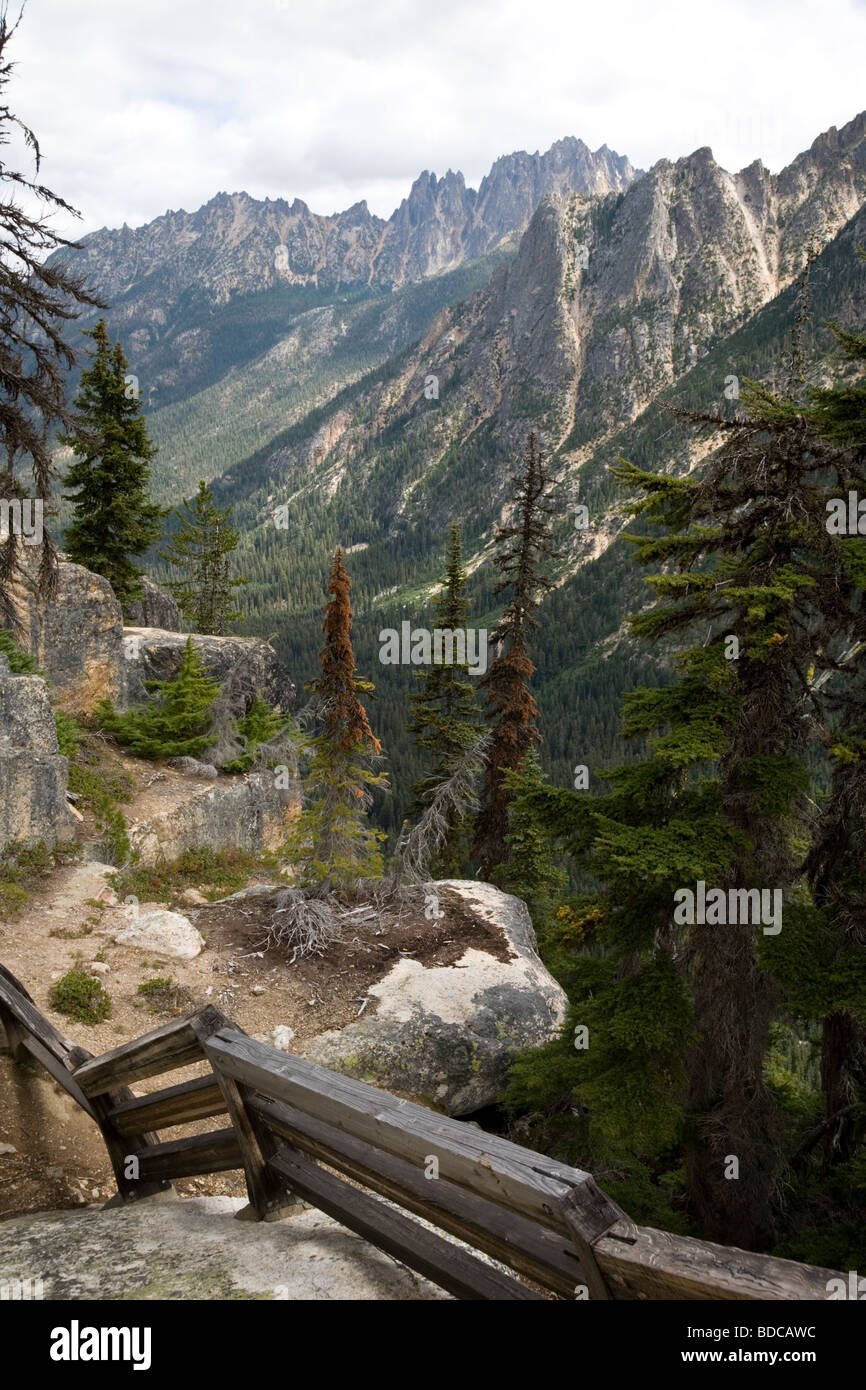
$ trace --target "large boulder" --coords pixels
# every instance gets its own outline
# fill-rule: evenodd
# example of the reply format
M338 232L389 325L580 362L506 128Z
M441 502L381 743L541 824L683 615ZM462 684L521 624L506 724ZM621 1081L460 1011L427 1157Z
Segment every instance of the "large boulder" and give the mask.
M294 706L295 687L273 647L262 639L230 636L193 635L194 644L207 671L223 685L231 678L235 692L247 711L260 691L270 704L287 712ZM124 630L124 643L141 681L174 679L179 672L187 640L187 634L153 628L127 626Z
M124 658L122 610L108 581L79 565L62 561L57 565L55 591L49 598L40 593L37 579L40 548L21 548L19 563L10 585L18 642L37 661L49 681L56 704L71 714L89 714L104 697L124 706L130 669Z
M450 880L438 885L458 897L462 910L495 927L508 949L507 961L474 946L452 965L428 967L406 956L368 992L377 1002L375 1015L312 1039L304 1055L330 1068L434 1105L452 1116L466 1115L502 1099L509 1069L518 1053L556 1038L566 1020L568 1004L565 993L542 964L527 907L518 899L482 882Z
M204 947L204 938L184 915L167 910L159 909L134 916L132 921L113 936L116 943L128 945L158 956L187 960L197 957Z
M40 842L52 847L59 839L70 838L74 822L66 801L68 768L67 759L59 754L55 721L45 681L37 676L11 675L6 657L0 654L0 854L11 844L30 845Z
M196 787L190 782L183 783L183 795L147 819L129 822L129 840L142 866L176 861L185 851L209 847L218 852L232 847L254 853L278 848L285 839L287 828L299 809L296 794L277 785L277 778L271 773L252 773Z
M126 617L128 625L154 628L171 631L180 631L183 626L176 603L172 595L158 586L147 576L141 576L142 598L127 606Z

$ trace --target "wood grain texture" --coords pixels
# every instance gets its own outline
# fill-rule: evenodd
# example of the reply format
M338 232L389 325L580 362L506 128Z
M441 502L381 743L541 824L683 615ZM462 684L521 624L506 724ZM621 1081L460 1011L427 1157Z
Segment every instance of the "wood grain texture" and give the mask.
M212 1075L197 1078L144 1096L133 1097L119 1104L108 1113L120 1135L134 1135L146 1130L158 1130L225 1113L226 1104L218 1082Z
M428 1180L418 1165L394 1157L282 1103L254 1097L250 1105L278 1135L299 1150L323 1162L427 1220L562 1297L572 1299L576 1285L586 1281L571 1240L440 1177Z
M544 1301L544 1296L494 1269L472 1255L321 1168L300 1152L281 1145L269 1165L282 1175L294 1191L339 1222L459 1298L488 1301L499 1300Z
M556 1230L570 1234L557 1204L576 1184L596 1187L590 1175L453 1120L296 1057L280 1053L249 1038L221 1032L210 1040L209 1056L215 1069L275 1100L279 1100L385 1152L423 1167L428 1156L436 1156L441 1176ZM620 1209L599 1191L585 1237L591 1241L622 1217Z

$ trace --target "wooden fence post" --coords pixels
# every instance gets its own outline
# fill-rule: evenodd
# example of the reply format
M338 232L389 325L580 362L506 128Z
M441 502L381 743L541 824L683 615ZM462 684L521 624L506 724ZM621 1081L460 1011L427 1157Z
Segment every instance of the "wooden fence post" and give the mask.
M621 1219L628 1220L618 1207L593 1182L572 1188L559 1202L559 1208L568 1227L579 1258L591 1300L612 1300L612 1295L596 1259L592 1244Z
M300 1199L288 1189L288 1185L269 1165L268 1161L278 1146L267 1126L262 1122L247 1103L249 1088L238 1083L222 1071L219 1057L209 1048L209 1038L215 1030L211 1028L200 1029L199 1020L190 1020L220 1087L242 1153L249 1205L236 1213L238 1219L274 1222L292 1214L300 1204ZM244 1032L236 1025L225 1019L223 1027L237 1033Z

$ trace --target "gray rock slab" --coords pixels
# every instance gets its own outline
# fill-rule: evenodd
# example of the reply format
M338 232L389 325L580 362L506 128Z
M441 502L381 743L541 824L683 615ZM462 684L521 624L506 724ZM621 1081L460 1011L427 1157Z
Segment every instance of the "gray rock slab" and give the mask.
M510 949L510 958L504 961L484 950L471 946L453 966L429 966L404 956L368 993L376 1002L376 1013L343 1028L320 1034L309 1043L305 1055L313 1061L391 1091L402 1092L459 1117L502 1099L511 1065L520 1052L556 1038L567 1017L568 998L541 961L526 904L485 882L450 880L437 885L459 897L463 909L498 928L502 940Z
M170 1202L145 1201L129 1207L31 1214L0 1221L0 1281L42 1278L45 1300L85 1300L204 1301L245 1299L303 1301L408 1301L449 1299L449 1295L320 1212L307 1208L278 1223L255 1223L233 1219L246 1201L225 1197L207 1197Z

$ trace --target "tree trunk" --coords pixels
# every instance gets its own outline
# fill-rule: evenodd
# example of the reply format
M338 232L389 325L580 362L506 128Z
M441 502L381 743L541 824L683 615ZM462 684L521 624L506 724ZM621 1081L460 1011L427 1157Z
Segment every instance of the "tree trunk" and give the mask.
M766 1249L773 1244L775 1233L773 1216L779 1148L778 1124L775 1106L764 1080L763 1070L774 1003L774 988L768 976L758 967L754 947L754 925L696 926L689 958L698 1038L690 1064L690 1107L695 1124L686 1153L686 1177L691 1204L706 1239L750 1249Z

